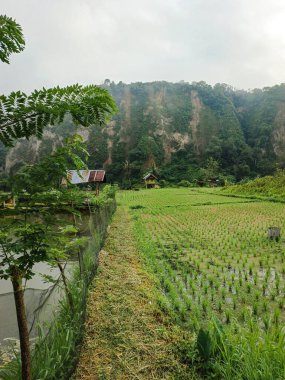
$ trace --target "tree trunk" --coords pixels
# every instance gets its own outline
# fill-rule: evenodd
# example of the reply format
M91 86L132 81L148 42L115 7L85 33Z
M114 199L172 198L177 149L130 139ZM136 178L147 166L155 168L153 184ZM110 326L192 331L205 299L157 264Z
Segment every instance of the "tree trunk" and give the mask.
M67 280L65 274L64 269L60 262L58 260L57 264L59 269L61 273L62 278L65 290L69 305L72 313L74 312L74 306L73 302L72 295L70 292L67 282Z
M83 277L84 269L84 265L82 253L80 248L79 248L77 253L78 257L79 266L80 270L80 274L82 280ZM74 213L73 214L73 226L77 229L76 217ZM91 214L90 207L90 203L89 206L89 211ZM72 209L73 207L73 201L72 203Z
M78 248L78 252L77 252L79 264L80 272L81 279L83 278L84 270L83 256L80 248Z
M22 278L16 275L11 277L14 293L14 297L16 309L17 319L19 332L21 353L22 375L22 380L31 380L31 358L29 340L29 335L28 326L25 307L24 300L24 291L22 285Z

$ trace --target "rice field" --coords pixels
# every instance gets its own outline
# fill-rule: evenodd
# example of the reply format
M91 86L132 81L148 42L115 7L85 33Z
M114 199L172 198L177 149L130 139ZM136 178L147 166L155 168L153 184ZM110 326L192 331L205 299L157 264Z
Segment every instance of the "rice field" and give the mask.
M161 292L158 302L161 309L181 326L196 331L215 317L223 326L234 325L236 332L239 327L257 331L257 340L262 333L278 331L283 327L285 318L285 240L282 235L285 230L285 204L265 202L249 199L219 195L219 190L205 191L198 189L153 189L155 190L126 191L119 194L118 201L130 211L135 222L135 231L139 247L147 264L159 281ZM281 240L269 240L267 232L269 226L277 226L281 228ZM278 372L275 378L284 379ZM280 347L284 355L284 341ZM271 377L255 377L261 379L271 379Z

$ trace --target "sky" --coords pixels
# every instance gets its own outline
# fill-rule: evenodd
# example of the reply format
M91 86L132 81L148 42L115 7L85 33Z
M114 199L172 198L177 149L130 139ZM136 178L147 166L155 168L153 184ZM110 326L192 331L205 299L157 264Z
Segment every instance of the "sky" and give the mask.
M85 84L101 84L106 79L117 82L122 81L126 83L137 82L165 81L176 82L183 80L187 82L204 81L212 85L216 83L226 83L236 88L246 90L279 84L285 81L285 0L279 0L33 0L0 0L1 12L15 19L22 26L26 41L26 48L22 53L11 56L10 65L0 63L0 92L5 94L17 90L29 92L36 88L70 85L76 83Z

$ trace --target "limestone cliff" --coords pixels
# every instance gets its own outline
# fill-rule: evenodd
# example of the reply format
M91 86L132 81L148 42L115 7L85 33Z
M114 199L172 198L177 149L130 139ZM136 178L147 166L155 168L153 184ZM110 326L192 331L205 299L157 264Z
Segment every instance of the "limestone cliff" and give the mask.
M15 146L7 152L0 148L0 167L4 166L6 172L14 172L22 163L34 163L41 155L51 153L55 148L69 134L78 132L84 135L90 155L89 166L106 168L110 175L111 180L121 180L125 177L124 168L124 161L130 162L132 176L139 179L147 169L156 168L169 177L175 177L179 171L179 178L184 178L190 168L203 166L210 156L218 161L222 170L239 178L250 175L266 174L276 168L276 163L282 165L285 158L285 84L251 92L237 91L225 85L210 86L203 82L189 84L184 82L180 83L159 82L126 84L109 82L106 86L115 99L119 110L110 123L101 129L95 126L87 130L75 127L67 118L62 125L49 128L45 131L42 142L34 138L29 141L18 141Z

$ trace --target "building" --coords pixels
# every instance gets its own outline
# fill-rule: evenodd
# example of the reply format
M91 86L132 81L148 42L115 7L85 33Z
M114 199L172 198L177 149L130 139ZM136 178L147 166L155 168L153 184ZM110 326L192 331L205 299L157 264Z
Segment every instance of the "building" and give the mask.
M150 173L149 173L143 178L145 182L145 184L147 189L154 188L157 186L157 178L154 174Z
M216 177L212 177L208 179L208 183L209 187L216 187L220 185L221 184L219 179Z
M67 177L62 180L62 185L65 186L69 183L72 184L90 184L95 183L96 185L96 195L100 194L99 193L100 185L102 183L106 183L106 174L104 170L69 170L67 173Z
M7 198L5 201L4 199L3 206L5 208L15 208L16 204L16 200L15 197L11 197Z

